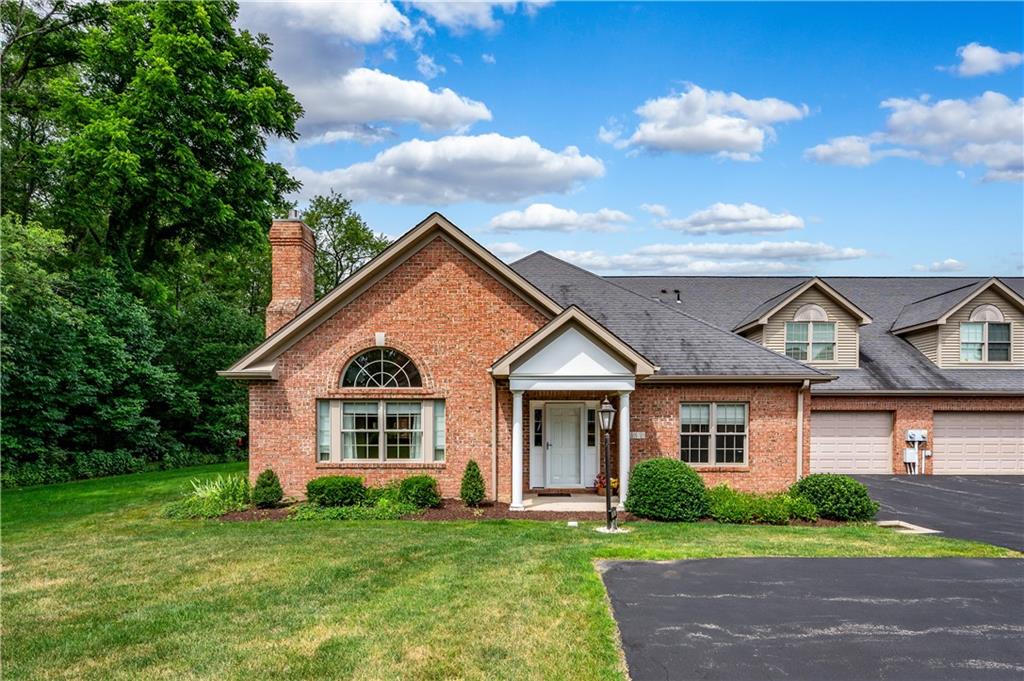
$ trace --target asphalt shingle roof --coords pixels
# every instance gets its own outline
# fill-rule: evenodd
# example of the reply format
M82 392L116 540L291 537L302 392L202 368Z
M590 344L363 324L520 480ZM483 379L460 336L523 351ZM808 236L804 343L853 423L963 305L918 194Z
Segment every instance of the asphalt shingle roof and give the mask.
M972 292L988 279L973 277L829 277L822 280L874 318L872 323L860 327L860 368L835 370L838 380L815 385L812 389L815 393L869 390L917 390L1024 391L1024 370L990 369L941 369L924 356L911 343L889 331L901 315L926 321L940 315ZM610 281L635 291L648 300L660 299L662 305L679 309L721 327L734 328L765 302L777 299L786 292L806 281L806 277L605 277ZM1024 296L1024 278L1000 278L1001 282ZM679 291L679 303L675 302L675 290ZM936 315L933 310L941 306L943 310Z
M659 367L658 375L724 375L802 376L813 379L832 374L809 367L691 315L682 310L677 310L542 252L537 252L510 265L514 270L563 306L574 304Z
M891 330L897 332L917 325L936 321L951 308L960 303L986 284L987 280L982 280L974 283L952 289L906 304L892 324Z

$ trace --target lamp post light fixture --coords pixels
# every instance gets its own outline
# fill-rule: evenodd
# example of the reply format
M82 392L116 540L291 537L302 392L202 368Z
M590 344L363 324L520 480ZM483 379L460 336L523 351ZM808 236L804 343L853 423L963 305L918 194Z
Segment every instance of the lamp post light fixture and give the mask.
M617 530L617 513L611 503L611 486L610 453L611 448L610 435L616 411L609 401L606 395L598 411L600 427L603 434L604 446L604 467L606 479L605 491L606 501L606 529L611 532Z

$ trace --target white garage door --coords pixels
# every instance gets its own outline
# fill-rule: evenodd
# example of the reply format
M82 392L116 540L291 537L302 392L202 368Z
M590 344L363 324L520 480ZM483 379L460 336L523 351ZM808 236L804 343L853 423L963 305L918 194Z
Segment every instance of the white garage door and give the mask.
M934 417L933 468L934 474L1024 474L1024 412L999 413L991 412L935 412Z
M811 472L853 473L868 474L891 474L893 469L891 447L892 418L889 412L823 412L811 412Z

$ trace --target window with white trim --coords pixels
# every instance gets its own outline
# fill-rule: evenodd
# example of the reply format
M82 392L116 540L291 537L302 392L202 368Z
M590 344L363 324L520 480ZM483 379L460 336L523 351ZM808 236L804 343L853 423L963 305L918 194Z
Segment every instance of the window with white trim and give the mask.
M370 461L419 462L444 462L446 451L446 408L444 400L409 401L405 400L345 400L318 400L317 405L317 461L323 463Z
M376 347L365 351L355 356L342 373L341 387L389 388L422 387L422 380L417 367L406 355L392 348Z
M985 304L973 309L968 322L960 323L960 362L1009 362L1011 358L1011 324L1005 321L1001 311L993 305Z
M680 456L682 461L693 464L712 465L737 465L746 463L748 436L748 405L744 403L682 403L680 407Z
M836 353L836 323L827 321L827 314L821 306L812 303L800 307L794 316L794 320L785 324L785 354L794 359L813 362L834 361Z

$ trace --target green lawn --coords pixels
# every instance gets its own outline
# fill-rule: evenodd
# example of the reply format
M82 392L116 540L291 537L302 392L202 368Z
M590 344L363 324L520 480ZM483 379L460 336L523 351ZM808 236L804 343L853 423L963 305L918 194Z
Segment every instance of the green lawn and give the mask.
M593 561L598 558L661 559L724 556L1007 556L1013 551L962 541L896 534L870 526L833 528L634 524L631 534L610 537L552 522L305 522L222 523L215 521L172 521L156 517L160 504L177 496L191 477L243 470L240 463L3 492L2 506L2 636L5 679L88 678L276 678L440 679L447 678L620 678L623 672L614 627Z

